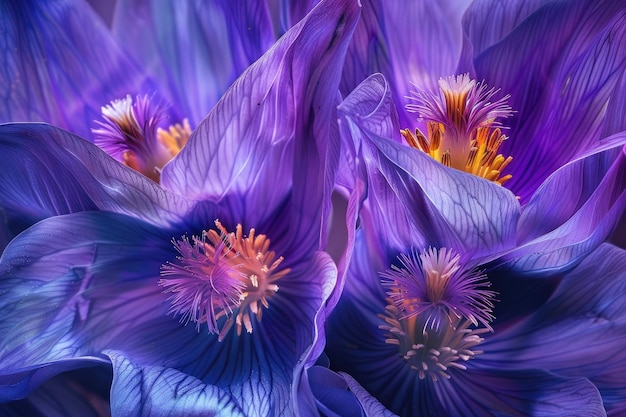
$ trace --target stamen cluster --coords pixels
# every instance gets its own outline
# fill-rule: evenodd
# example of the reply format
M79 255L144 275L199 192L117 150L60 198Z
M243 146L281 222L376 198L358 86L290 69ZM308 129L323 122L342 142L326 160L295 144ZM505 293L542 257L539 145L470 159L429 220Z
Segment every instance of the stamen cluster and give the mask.
M437 249L431 248L420 253L403 254L398 257L399 265L392 265L391 269L380 274L383 287L387 288L388 303L385 314L380 316L386 323L378 327L388 332L386 343L398 345L401 355L419 374L422 379L428 374L434 381L439 377L449 378L448 367L465 368L459 361L467 361L482 352L471 349L483 341L478 335L492 330L489 323L493 320L493 304L496 293L488 289L490 284L485 275L481 271L465 270L461 267L459 255L446 248Z
M249 334L253 329L253 319L260 321L262 317L262 307L269 308L268 298L275 294L279 288L276 282L290 272L289 268L278 270L284 257L276 257L275 252L269 250L270 240L263 234L257 235L254 228L250 229L248 236L244 236L242 226L238 224L235 232L229 232L216 219L215 224L219 233L215 230L204 231L201 237L192 237L191 241L185 237L173 243L179 253L176 263L163 264L159 284L165 288L164 292L173 294L170 298L171 305L170 313L181 316L181 322L186 324L190 321L195 322L199 331L201 323L206 323L209 333L216 333L221 342L235 323L238 336L244 327ZM224 316L227 320L221 321Z
M482 82L478 83L466 74L453 76L440 79L438 94L425 91L413 91L409 98L417 102L406 105L408 110L419 114L420 119L426 123L427 134L416 128L414 132L409 129L402 129L401 133L409 145L424 152L443 164L487 179L503 185L512 175L500 175L513 159L498 153L500 146L507 138L502 132L502 126L499 120L510 116L514 112L507 103L508 95L491 102L499 90L489 88Z
M133 103L132 96L128 95L124 98L112 101L109 105L102 107L102 114L104 121L95 121L101 127L93 130L96 144L114 158L156 182L159 182L161 169L170 159L176 155L185 144L191 134L189 123L185 118L183 125L176 124L164 130L160 126L166 118L165 107L159 103L155 103L146 96L137 96Z

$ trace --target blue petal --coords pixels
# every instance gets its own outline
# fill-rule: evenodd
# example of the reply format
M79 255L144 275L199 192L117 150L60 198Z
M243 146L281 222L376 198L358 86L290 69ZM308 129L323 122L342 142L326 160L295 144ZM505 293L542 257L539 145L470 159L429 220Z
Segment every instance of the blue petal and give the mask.
M204 383L200 380L175 369L155 366L142 366L137 364L120 352L111 351L107 352L112 361L114 377L111 392L111 413L113 417L148 416L162 417L175 415L196 416L245 416L234 399L225 391L215 386Z
M587 379L559 377L545 372L529 370L537 365L531 361L520 361L516 370L507 370L499 364L494 364L486 353L466 363L469 369L452 371L450 380L440 379L435 382L428 378L421 380L418 375L401 357L396 346L385 343L384 332L376 327L383 322L373 311L370 302L360 302L360 294L354 293L340 302L331 318L328 350L333 368L347 372L372 396L390 410L401 415L452 415L481 417L487 415L510 416L561 416L576 415L605 416L599 392ZM383 408L365 394L360 397L364 406L369 402L374 406ZM515 357L503 356L502 361L514 361ZM382 314L384 306L380 306L378 314ZM524 344L523 340L517 342L519 347Z
M536 10L498 43L473 59L477 77L511 95L510 103L516 113L510 120L510 139L503 144L503 153L513 157L511 168L514 177L507 184L524 202L551 173L607 134L615 133L614 128L624 129L624 125L607 120L613 126L607 130L605 123L609 101L615 99L615 89L621 85L626 63L626 26L624 22L624 5L618 2L581 1L577 2L552 2ZM544 42L549 37L553 42Z
M181 2L164 4L158 1L142 0L122 0L117 2L113 25L113 31L118 39L154 79L167 88L180 116L189 118L193 127L199 123L232 83L250 64L258 59L275 41L270 18L265 2L250 1L245 4L226 2Z
M20 417L24 416L35 417L100 417L109 410L108 397L109 385L105 386L106 398L93 391L84 380L78 379L73 374L67 373L58 376L48 381L32 393L26 399L3 404L0 404L0 417Z
M101 107L114 99L152 89L152 85L126 54L115 42L106 27L84 1L53 0L44 2L35 1L3 2L0 6L0 30L3 34L0 44L3 55L0 73L0 95L3 99L0 105L0 122L15 121L43 121L51 123L87 138L91 137L93 121L100 118Z
M1 342L0 369L5 385L0 396L7 398L20 398L41 382L59 372L102 362L101 347L119 339L139 350L150 340L140 336L137 331L127 334L135 325L150 333L154 314L167 314L164 297L156 283L162 262L173 257L173 248L169 242L171 236L130 217L103 212L84 212L46 219L29 228L9 244L0 259L1 292L0 307L3 317L0 327L4 336ZM137 285L145 279L150 283L144 287Z
M616 407L625 407L626 390L623 383L623 376L626 371L626 352L623 347L626 342L626 251L604 243L563 278L562 284L544 306L537 310L518 326L487 339L483 345L486 351L485 358L494 366L520 368L529 364L565 375L587 377L599 388L609 412Z
M564 223L552 231L525 244L503 257L511 267L529 274L535 274L550 271L554 273L572 267L596 247L608 238L622 215L626 206L626 148L624 148L594 192L582 206ZM542 202L542 198L538 196L539 206L547 204ZM557 176L555 180L562 184L563 179ZM551 185L544 191L551 192ZM563 177L567 178L567 170ZM529 216L532 221L534 216Z
M343 377L322 366L314 366L308 370L308 381L310 385L319 409L325 416L344 417L352 416L357 417L365 416L361 406L354 394L349 391L348 386Z
M174 258L174 249L170 241L173 236L180 236L184 231L163 231L133 218L108 212L84 212L45 219L28 229L10 243L0 261L0 309L3 315L0 330L5 335L0 346L0 373L10 384L0 393L8 399L21 398L48 377L74 366L85 366L87 361L96 361L104 349L122 350L140 364L172 367L210 383L224 387L239 400L244 411L256 414L289 412L297 407L298 383L303 367L312 364L325 343L321 328L326 315L324 304L336 282L336 268L327 253L319 252L306 259L288 259L291 273L281 279L279 292L274 296L252 334L239 336L233 331L220 343L215 335L198 332L193 325L185 326L169 314L168 297L157 284L162 264Z
M155 224L166 224L181 223L183 214L191 210L192 204L183 198L167 192L151 181L114 160L92 144L63 130L45 124L9 124L0 126L0 152L3 156L3 168L0 172L0 210L6 220L2 226L7 227L7 240L37 221L50 216L90 210L107 210L127 214Z
M338 103L338 86L343 57L359 12L356 2L342 0L322 2L301 22L281 38L273 48L242 74L193 134L188 144L175 159L165 166L161 178L162 185L192 198L224 201L234 220L260 224L289 198L291 218L285 220L292 228L290 235L298 238L305 249L319 247L320 230L325 230L321 221L329 208L334 176L339 157L330 151L338 147L327 142L339 140L332 131L333 114Z
M438 396L445 403L449 415L461 415L469 417L481 417L486 415L505 416L517 416L566 417L573 416L606 417L606 412L603 406L602 399L596 387L585 378L568 378L541 371L528 370L505 371L497 369L469 369L455 375L456 379L446 380L440 385L435 385Z

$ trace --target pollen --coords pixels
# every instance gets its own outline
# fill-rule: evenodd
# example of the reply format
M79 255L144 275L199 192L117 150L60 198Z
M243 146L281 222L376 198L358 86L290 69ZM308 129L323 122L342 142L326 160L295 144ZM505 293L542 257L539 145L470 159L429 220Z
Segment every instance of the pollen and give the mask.
M241 224L237 225L235 232L230 232L216 219L214 229L204 231L200 237L193 236L191 241L186 237L172 241L179 254L176 261L162 265L160 284L166 293L170 293L170 313L179 316L182 323L195 322L199 332L202 324L206 323L209 333L218 335L218 340L222 341L232 328L236 328L237 335L241 335L242 330L252 334L254 324L261 321L263 310L270 307L269 299L280 289L276 282L289 273L290 268L280 268L284 257L278 257L270 249L270 241L265 234L257 234L253 227L245 237Z
M386 331L386 342L398 346L401 355L419 375L422 380L428 375L434 380L450 377L448 368L466 369L462 363L482 353L472 349L484 340L479 335L492 330L490 323L494 318L492 314L496 293L489 289L490 283L481 271L464 269L460 255L447 248L430 248L419 253L403 254L398 257L398 263L380 274L383 287L387 290L388 302L385 313L379 316L384 322L379 328Z
M503 142L508 139L502 132L503 127L499 121L512 115L513 111L507 103L509 95L493 100L499 90L491 89L484 83L473 80L466 74L439 79L439 92L413 91L409 99L416 101L407 105L407 110L417 113L426 126L426 134L417 128L413 132L409 128L400 130L402 135L410 146L427 154L444 165L479 176L502 185L513 176L502 173L512 160L512 157L505 157L498 152Z
M187 141L191 133L189 122L185 119L182 124L175 124L165 130L160 127L167 117L164 106L146 96L138 96L134 99L128 94L125 98L114 100L108 105L102 107L102 113L103 121L95 121L99 128L92 130L95 137L95 144L117 160L158 183L162 167L177 154Z

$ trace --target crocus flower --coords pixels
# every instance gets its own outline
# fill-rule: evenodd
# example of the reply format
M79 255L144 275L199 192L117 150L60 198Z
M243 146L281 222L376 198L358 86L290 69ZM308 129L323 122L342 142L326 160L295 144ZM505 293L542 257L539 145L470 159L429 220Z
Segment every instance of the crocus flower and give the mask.
M8 165L2 169L0 207L14 219L30 217L37 221L9 243L0 260L0 310L3 314L0 354L0 398L5 401L22 398L53 376L69 370L91 366L112 367L111 407L113 415L244 415L286 415L315 412L313 400L300 382L304 369L313 365L323 346L324 304L337 281L337 269L324 249L327 211L338 156L328 151L337 145L336 129L331 127L344 55L360 9L354 1L322 1L240 77L197 128L182 151L161 169L159 184L116 161L92 144L59 128L40 124L9 124L1 126L2 153Z
M553 185L572 178L572 169L585 179L584 170L608 154L611 161L590 198L563 225L529 241L519 238L519 229L529 223L515 195L499 183L446 166L422 150L417 150L391 139L398 130L389 87L382 75L373 75L339 106L344 118L345 134L355 140L355 171L364 173L367 183L367 199L361 215L361 225L342 298L330 319L327 346L332 369L347 372L346 382L356 382L393 412L404 415L601 415L623 409L622 388L618 376L623 367L624 317L611 307L605 316L601 310L615 301L615 295L596 286L606 278L610 287L622 293L624 251L601 245L624 210L626 157L622 148L626 135L625 131L607 138L613 147L558 170L536 191L535 199L542 200L554 195ZM466 84L465 77L451 80L476 90L463 92L476 100L465 111L485 110L483 126L492 126L494 119L489 109L509 113L501 101L491 100L479 83ZM553 204L556 218L570 207ZM589 306L579 299L587 291ZM548 324L542 325L544 314L549 314ZM605 359L600 364L593 352ZM590 277L592 264L598 269ZM561 358L557 351L568 352Z

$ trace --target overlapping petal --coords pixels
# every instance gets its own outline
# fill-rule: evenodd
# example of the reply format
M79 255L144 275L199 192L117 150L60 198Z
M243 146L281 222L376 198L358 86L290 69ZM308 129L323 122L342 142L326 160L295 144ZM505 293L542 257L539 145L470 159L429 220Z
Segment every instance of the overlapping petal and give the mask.
M241 417L245 416L237 404L225 391L217 387L205 384L202 381L171 368L165 368L153 366L145 367L138 366L119 352L108 352L113 364L114 376L111 392L111 414L116 417L131 416L170 416L174 415L227 417L225 416Z
M485 360L494 366L512 368L520 367L525 363L532 363L539 367L570 376L586 376L601 390L609 415L619 415L618 411L625 407L623 381L625 358L623 347L623 338L626 331L626 319L624 306L626 259L625 251L605 243L589 255L578 266L565 276L560 286L547 302L514 328L493 337L485 342Z

